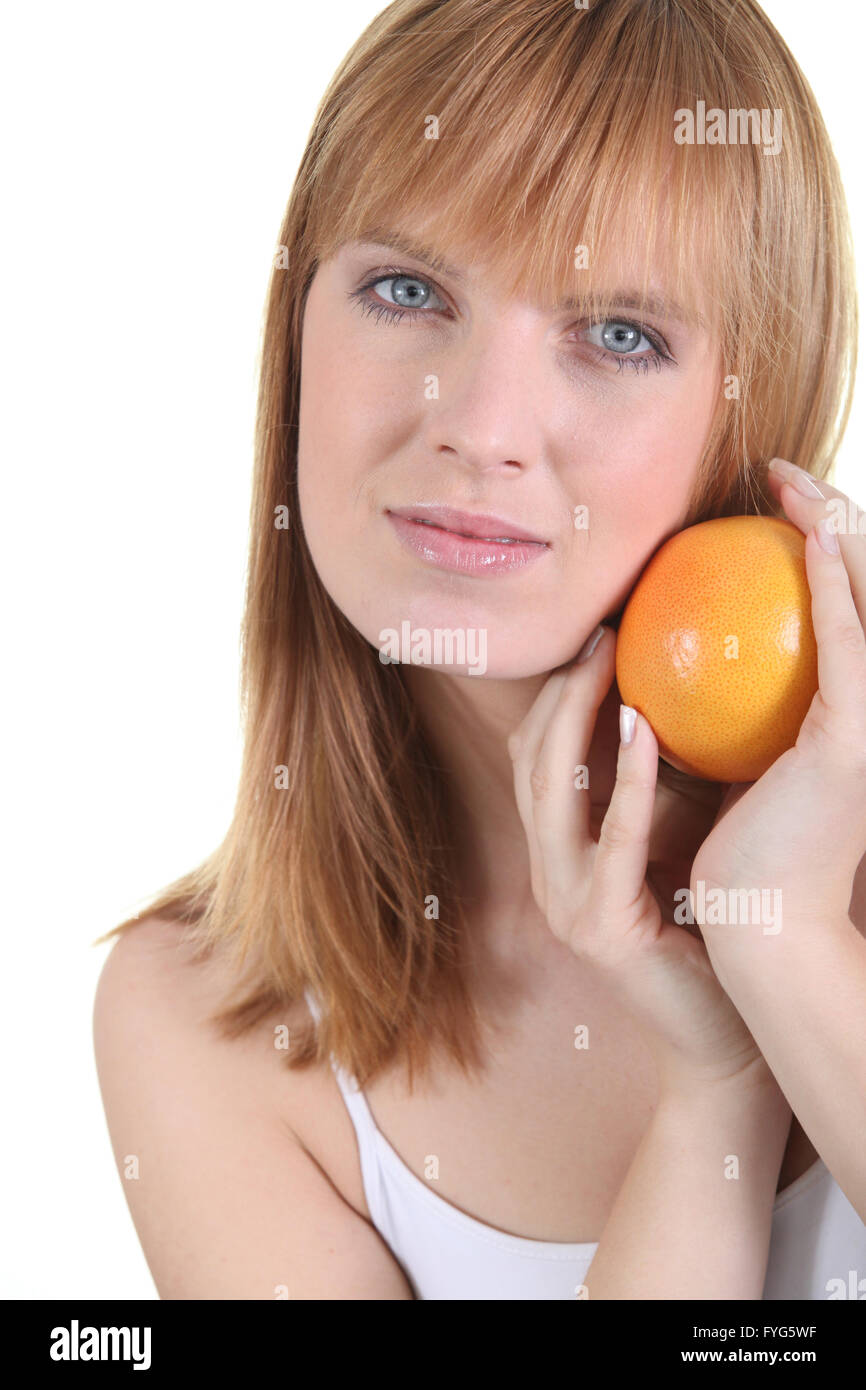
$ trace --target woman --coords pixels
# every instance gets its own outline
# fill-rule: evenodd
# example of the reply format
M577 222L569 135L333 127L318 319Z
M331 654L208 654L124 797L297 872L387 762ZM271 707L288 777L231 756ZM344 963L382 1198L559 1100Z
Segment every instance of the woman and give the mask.
M838 172L815 101L786 47L756 5L725 0L597 0L585 11L551 0L398 0L376 18L343 61L319 108L284 221L268 301L261 379L244 646L245 753L234 820L218 851L116 930L95 1003L96 1051L109 1125L141 1240L162 1297L439 1298L830 1298L866 1260L866 1167L860 1146L866 1091L866 814L862 751L866 744L866 539L853 528L830 554L816 530L837 490L826 481L849 409L856 319L848 232ZM621 710L613 672L618 616L644 566L664 539L701 519L747 512L786 516L804 532L822 684L796 743L757 783L728 787L675 774L641 713ZM675 925L674 892L700 880L731 888L778 884L788 910L780 935ZM811 495L782 480L798 460L812 471Z

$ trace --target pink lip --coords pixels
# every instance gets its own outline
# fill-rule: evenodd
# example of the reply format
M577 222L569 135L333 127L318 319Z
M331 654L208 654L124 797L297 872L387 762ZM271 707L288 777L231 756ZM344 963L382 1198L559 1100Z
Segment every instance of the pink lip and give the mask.
M474 514L447 507L419 503L415 505L397 509L391 509L389 514L409 520L420 519L434 524L443 530L478 539L507 538L513 540L532 542L541 545L548 544L544 539L519 526L516 522L487 514Z
M385 512L402 543L426 560L440 568L466 573L503 573L525 566L550 551L550 544L505 519L420 504L415 506Z

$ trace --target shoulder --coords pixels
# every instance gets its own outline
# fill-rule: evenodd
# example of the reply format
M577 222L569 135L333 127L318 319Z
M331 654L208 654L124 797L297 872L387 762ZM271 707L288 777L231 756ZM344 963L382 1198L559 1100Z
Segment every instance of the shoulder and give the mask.
M109 1084L144 1068L150 1083L177 1081L183 1072L191 1085L218 1084L223 1094L242 1093L247 1104L278 1114L287 1123L291 1110L294 1074L284 1065L285 1052L276 1046L277 1029L303 1027L309 1020L309 1011L303 999L283 1008L235 1039L223 1038L211 1016L232 1000L235 983L228 961L216 952L204 959L197 957L181 925L161 917L145 918L116 941L103 963L95 994L93 1012L94 1048L101 1082Z
M116 1004L119 994L126 1005L139 999L143 1004L161 1001L164 1006L176 1008L190 1022L201 1021L206 1013L229 1001L240 982L233 976L231 962L227 952L216 949L205 958L197 954L181 923L161 917L147 917L118 937L104 961L97 988L97 1001L109 1005ZM279 1016L297 1026L310 1020L310 1012L304 998L280 1009Z
M306 1001L260 1021L238 1038L226 1039L210 1021L212 1012L231 999L232 974L216 954L197 960L179 925L155 918L142 921L118 939L104 962L93 1005L94 1045L102 1100L115 1159L132 1219L161 1298L332 1298L411 1297L405 1279L376 1231L344 1198L328 1171L311 1154L295 1129L296 1115L317 1109L314 1079L285 1066L285 1051L275 1047L275 1026L307 1023Z
M183 964L192 965L192 953L183 943L182 929L178 923L158 917L143 919L116 939L103 964L97 988L96 1005L103 1011L150 996L157 985L178 989Z

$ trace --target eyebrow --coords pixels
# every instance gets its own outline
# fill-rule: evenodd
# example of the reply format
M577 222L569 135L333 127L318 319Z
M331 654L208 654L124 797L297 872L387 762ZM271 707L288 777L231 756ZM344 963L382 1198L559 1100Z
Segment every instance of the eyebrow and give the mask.
M464 285L467 278L462 270L446 261L431 248L386 228L379 227L367 230L358 239L359 243L386 247L425 263L435 273L445 275ZM643 295L637 290L632 289L598 295L599 300L618 307L645 311L657 317L674 319L685 325L693 323L703 325L703 319L698 313L689 312L672 300L656 295ZM586 306L586 298L566 297L553 306L553 312L583 310Z
M360 242L384 246L424 262L431 269L438 273L445 274L463 284L466 278L463 272L440 257L430 248L384 228L372 228L359 237Z

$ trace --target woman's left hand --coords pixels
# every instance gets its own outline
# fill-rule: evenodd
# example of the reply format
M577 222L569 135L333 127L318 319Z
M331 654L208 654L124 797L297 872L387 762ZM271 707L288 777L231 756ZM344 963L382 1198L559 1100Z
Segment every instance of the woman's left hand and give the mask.
M813 480L799 491L786 479L811 476L780 460L781 470L769 469L770 485L792 523L806 533L805 562L812 599L812 620L817 645L819 686L795 742L756 782L730 785L723 798L712 829L693 860L690 883L700 927L715 966L741 934L741 927L700 917L700 904L713 889L721 889L726 902L748 903L748 889L764 890L781 909L780 919L764 930L819 928L822 921L848 918L866 934L866 591L866 514L830 484ZM834 556L821 547L815 527L825 517L841 548ZM698 897L698 883L703 884L704 899Z

